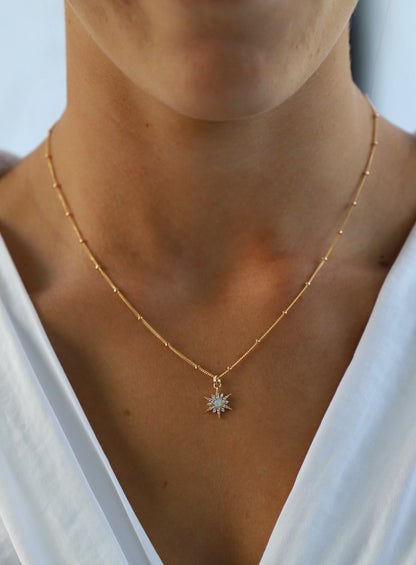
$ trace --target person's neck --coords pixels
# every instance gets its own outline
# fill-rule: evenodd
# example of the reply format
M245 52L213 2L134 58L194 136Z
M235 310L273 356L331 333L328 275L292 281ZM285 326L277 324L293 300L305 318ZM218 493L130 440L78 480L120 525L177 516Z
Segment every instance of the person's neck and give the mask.
M254 251L270 258L314 252L322 248L352 193L364 166L371 138L371 112L350 79L347 38L345 33L332 53L318 71L298 93L278 108L250 118L224 122L199 121L179 115L114 77L110 81L106 69L92 81L84 79L89 74L88 59L70 49L69 68L69 101L67 110L55 129L52 146L57 173L79 221L87 235L109 256L116 253L120 256L140 258L140 264L151 269L169 269L169 265L201 270L220 271L224 266Z

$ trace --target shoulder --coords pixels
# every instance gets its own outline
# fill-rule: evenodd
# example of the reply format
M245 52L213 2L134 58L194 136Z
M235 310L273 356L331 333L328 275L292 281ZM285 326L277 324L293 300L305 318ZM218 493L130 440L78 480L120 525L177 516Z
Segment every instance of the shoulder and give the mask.
M3 175L15 165L18 163L19 159L18 157L14 155L7 152L3 151L0 150L0 177Z

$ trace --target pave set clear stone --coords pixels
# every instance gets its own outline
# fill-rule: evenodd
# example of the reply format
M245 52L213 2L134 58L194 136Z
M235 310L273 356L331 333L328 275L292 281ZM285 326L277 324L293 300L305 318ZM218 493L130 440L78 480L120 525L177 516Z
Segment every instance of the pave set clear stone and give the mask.
M207 401L207 407L208 405L207 411L213 414L217 414L219 419L223 413L227 410L232 410L229 404L228 398L232 395L225 395L217 391L208 397L205 397Z

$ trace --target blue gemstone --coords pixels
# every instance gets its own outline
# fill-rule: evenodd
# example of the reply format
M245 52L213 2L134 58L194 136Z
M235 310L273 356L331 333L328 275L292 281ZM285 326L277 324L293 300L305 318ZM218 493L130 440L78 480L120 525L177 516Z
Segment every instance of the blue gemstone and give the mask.
M222 403L222 400L219 398L215 400L214 405L214 406L219 407L221 407Z

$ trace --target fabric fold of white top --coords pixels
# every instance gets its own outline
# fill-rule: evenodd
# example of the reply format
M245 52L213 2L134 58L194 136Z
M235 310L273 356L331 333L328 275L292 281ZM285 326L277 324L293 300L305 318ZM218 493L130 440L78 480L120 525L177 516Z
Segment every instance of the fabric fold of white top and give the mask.
M360 343L317 432L293 488L276 524L261 561L261 565L416 565L416 231L415 227L404 245L382 288ZM55 354L5 245L0 236L0 565L163 565L124 494Z

